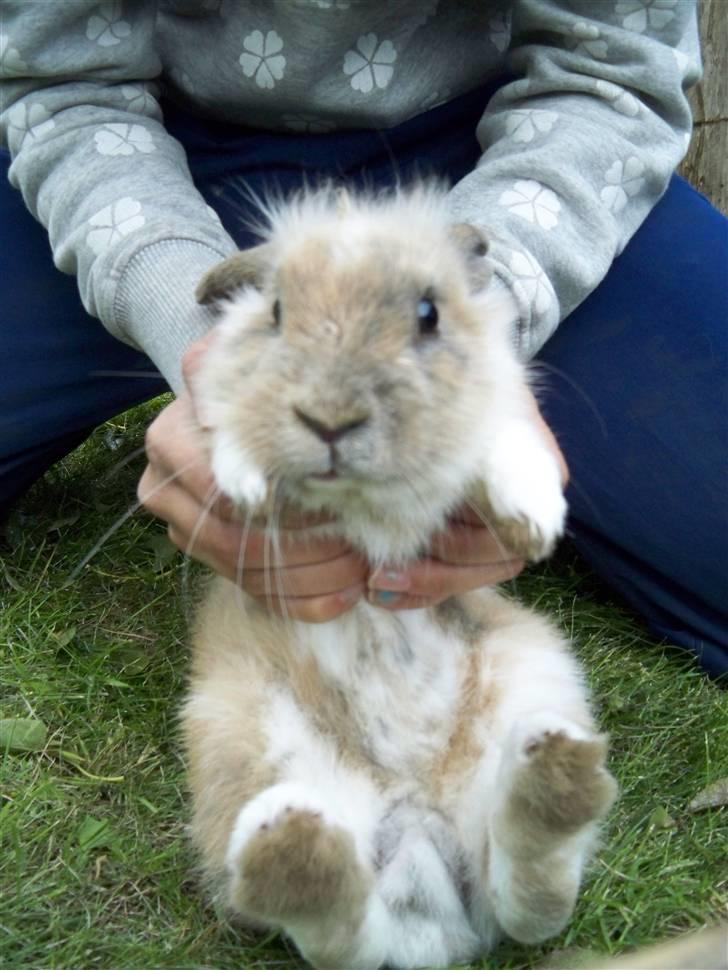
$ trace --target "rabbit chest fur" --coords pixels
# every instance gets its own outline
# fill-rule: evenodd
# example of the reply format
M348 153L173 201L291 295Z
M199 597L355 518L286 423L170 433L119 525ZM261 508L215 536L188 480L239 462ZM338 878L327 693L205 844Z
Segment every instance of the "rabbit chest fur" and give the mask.
M346 970L447 965L474 957L504 935L534 943L560 931L572 912L582 873L616 789L605 767L606 743L595 726L583 678L564 638L545 619L493 590L477 591L424 610L390 612L362 603L332 622L312 626L273 615L225 579L214 580L197 617L190 688L182 717L193 793L193 834L212 887L233 912L255 925L283 929L314 967ZM402 562L425 551L429 538L463 502L476 509L509 548L532 560L547 555L562 530L565 510L556 460L533 428L525 372L512 350L510 309L489 279L485 240L472 227L450 226L443 192L419 187L390 197L351 197L324 190L272 208L264 242L216 267L200 285L201 300L218 300L222 313L218 336L199 373L197 392L217 485L237 502L246 520L265 513L274 529L277 510L288 503L328 517L317 529L343 536L374 564Z

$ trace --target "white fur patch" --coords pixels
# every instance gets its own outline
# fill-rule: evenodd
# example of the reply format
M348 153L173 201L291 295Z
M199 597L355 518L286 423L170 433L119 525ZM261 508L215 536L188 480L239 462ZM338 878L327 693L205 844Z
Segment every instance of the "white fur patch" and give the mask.
M215 437L211 459L211 465L216 482L225 494L237 504L250 508L254 508L264 503L267 493L267 483L264 475L250 460L237 440L228 432L218 431Z
M560 470L556 458L545 446L536 428L527 420L515 420L506 424L488 444L485 479L491 504L498 519L523 521L527 524L533 541L540 544L545 555L563 532L567 508L561 485Z
M426 611L407 611L396 614L361 603L355 610L330 623L316 626L298 624L298 640L302 648L313 655L326 676L347 692L353 718L375 762L410 778L447 744L460 697L464 646L456 637L444 634ZM401 687L404 680L408 684L405 692Z

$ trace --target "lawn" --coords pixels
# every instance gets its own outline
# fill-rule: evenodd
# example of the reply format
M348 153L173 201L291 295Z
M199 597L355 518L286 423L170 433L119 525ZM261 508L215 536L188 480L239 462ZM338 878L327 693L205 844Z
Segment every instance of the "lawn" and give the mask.
M187 806L175 717L186 674L185 635L198 573L168 546L163 527L142 513L128 517L74 578L74 571L99 538L131 505L144 458L135 456L153 405L106 425L34 489L5 526L0 542L0 718L28 718L27 751L0 745L0 967L65 970L175 968L189 970L301 966L291 951L278 938L256 939L233 930L201 895L186 837ZM690 812L687 804L704 786L728 775L728 693L707 680L678 649L657 645L596 583L566 545L549 565L532 570L516 582L520 596L556 617L573 638L592 683L604 725L612 737L611 767L622 790L569 929L546 947L528 948L505 944L477 966L491 970L536 967L547 959L560 968L582 950L614 953L728 916L728 806Z

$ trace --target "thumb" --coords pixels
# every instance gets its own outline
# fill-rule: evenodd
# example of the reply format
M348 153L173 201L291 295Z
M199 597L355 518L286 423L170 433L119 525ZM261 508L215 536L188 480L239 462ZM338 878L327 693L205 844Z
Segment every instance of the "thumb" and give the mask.
M189 344L183 355L181 363L182 375L189 393L194 396L193 378L199 369L202 359L209 349L211 345L215 340L217 331L213 328L202 338Z
M190 344L185 351L181 363L181 370L188 396L199 425L203 429L207 428L200 409L197 405L196 396L195 377L200 367L203 358L216 338L216 332L214 328L202 338Z

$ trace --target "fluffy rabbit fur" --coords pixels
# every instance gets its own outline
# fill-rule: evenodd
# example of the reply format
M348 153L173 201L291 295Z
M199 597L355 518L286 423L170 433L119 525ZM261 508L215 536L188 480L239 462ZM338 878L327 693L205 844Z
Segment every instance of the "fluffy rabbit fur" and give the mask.
M561 931L572 912L583 869L616 789L605 767L606 741L595 727L583 678L562 636L544 619L488 588L425 610L388 612L361 601L351 612L322 625L275 618L225 579L215 579L197 620L190 691L182 714L194 801L193 833L207 873L228 907L257 926L281 928L315 967L345 970L443 965L470 959L504 935L534 943ZM562 531L565 509L556 461L532 426L524 369L512 351L510 310L489 284L485 243L475 229L451 225L442 191L421 187L387 197L349 197L327 189L272 208L264 243L215 267L198 288L201 302L221 301L221 329L198 374L197 389L217 483L250 517L289 504L334 516L335 523L315 527L340 533L373 563L404 562L421 552L455 507L471 501L509 547L534 560L546 555Z

